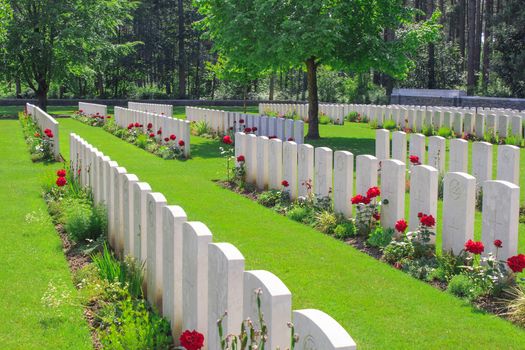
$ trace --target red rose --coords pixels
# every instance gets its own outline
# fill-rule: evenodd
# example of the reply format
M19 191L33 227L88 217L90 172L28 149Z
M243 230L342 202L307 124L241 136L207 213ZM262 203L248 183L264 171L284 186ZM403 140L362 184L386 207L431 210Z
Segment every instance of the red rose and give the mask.
M367 197L371 199L376 197L380 195L380 189L377 187L372 187L368 189L367 193Z
M270 136L269 139L275 139L278 137L274 135L272 136Z
M244 132L248 133L252 132L252 129L248 127L244 129Z
M58 177L56 181L56 185L60 187L64 187L62 186L66 185L67 181L65 177Z
M181 335L179 339L181 346L185 348L187 350L199 350L203 347L204 343L204 336L200 333L194 330L193 331L185 330Z
M245 158L244 155L239 155L237 158L237 162L245 162Z
M153 124L152 123L148 123L147 125L147 129L149 130L152 129Z
M469 252L476 255L481 254L484 250L484 246L482 242L481 241L477 242L470 240L468 240L465 244L465 251Z
M395 225L395 228L398 232L403 233L405 232L408 226L407 222L403 219L401 219L397 221Z
M150 138L154 138L155 136L155 134L153 133L151 133L149 134Z
M493 242L494 246L498 248L502 248L502 241L498 239Z
M259 129L257 127L253 127L252 130L254 132L255 132Z
M185 145L185 142L182 140L179 140L178 144L181 148L182 147Z
M402 264L399 262L395 262L393 265L393 267L399 270L403 269L402 268Z
M231 145L233 142L230 136L229 135L225 135L227 136L224 136L222 141L223 143Z
M130 123L127 128L130 129L134 127L134 124L132 123Z
M294 141L294 139L295 138L292 137L288 138L287 142L288 141Z
M137 121L134 125L134 127L138 127L136 128L140 127L140 125Z
M101 113L97 112L96 115L97 116Z
M359 204L361 203L366 204L370 203L370 199L359 194L358 194L351 199L351 203L354 204Z
M244 119L240 119L239 122L241 124L243 124L245 122Z
M162 129L159 129L157 132L158 135L161 135L162 133Z
M381 220L380 219L380 214L376 212L376 213L373 214L373 218L377 221Z
M58 170L56 174L57 174L58 177L65 177L66 175L66 171L65 169L61 169L59 170Z
M419 157L415 155L410 155L409 158L410 162L415 165L419 165L420 164Z
M167 137L163 139L165 140L163 141L168 142L170 140L169 137Z
M229 130L233 130L233 127L229 127Z
M422 216L420 218L420 223L424 226L429 227L433 227L435 224L435 219L432 215L428 215L422 214Z
M289 185L288 181L284 180L281 182L281 185L284 187L288 187Z
M173 134L172 133L169 137L169 139L173 141L176 140L176 136Z
M521 254L518 254L507 259L507 264L510 269L515 273L517 273L522 272L525 267L525 255Z
M369 204L371 201L372 200L368 197L364 197L363 200L363 202L361 203L365 204Z
M79 113L83 113L83 110L81 109L80 108Z
M107 116L106 119L110 119L111 117L112 116Z

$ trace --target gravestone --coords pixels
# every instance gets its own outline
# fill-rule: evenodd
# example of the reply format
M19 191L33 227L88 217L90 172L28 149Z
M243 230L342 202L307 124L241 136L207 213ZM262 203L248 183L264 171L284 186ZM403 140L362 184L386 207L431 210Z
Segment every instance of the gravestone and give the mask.
M482 218L482 241L485 247L485 254L491 253L496 254L496 248L493 243L496 239L502 240L503 245L498 250L498 259L504 261L518 252L518 235L520 195L520 188L516 185L507 181L491 180L484 183L483 189Z
M462 112L455 112L453 122L453 128L452 126L453 131L456 135L461 136L463 131L463 120L464 116Z
M356 158L356 195L359 194L365 196L369 188L372 187L377 186L378 182L378 177L379 161L376 157L369 155L358 155Z
M209 312L208 319L208 350L221 350L221 340L218 333L217 320L221 318L227 310L227 316L222 321L222 329L224 335L233 334L239 334L243 320L243 283L245 262L242 254L236 247L228 243L210 243L208 247L208 264L209 268L208 281L208 308Z
M147 220L147 254L146 265L147 299L151 304L156 306L158 310L162 310L162 294L163 283L162 279L163 273L162 266L163 268L163 239L162 241L163 231L162 216L163 208L167 203L166 199L161 193L155 192L151 192L147 194L147 207L146 212Z
M498 150L497 180L507 181L515 184L519 186L520 158L520 148L516 146L508 145L499 145Z
M298 144L303 144L304 142L304 122L300 120L298 120L294 122L294 134L293 132L295 142Z
M353 170L354 156L351 152L345 151L336 151L334 155L334 211L343 215L347 218L352 218L352 207L351 200L353 192Z
M285 129L284 131L285 125L285 119L283 118L276 118L276 134L277 138L282 139L280 140L285 140Z
M512 135L521 138L523 138L523 135L522 118L518 115L514 116L512 116L510 121L511 125Z
M392 133L392 159L396 159L406 163L407 160L407 142L406 133L401 131L396 131Z
M444 252L451 252L457 256L464 248L464 244L470 239L474 239L474 219L476 198L476 179L471 175L461 172L448 172L444 178L442 224L442 248Z
M326 147L319 147L315 149L315 167L314 192L317 197L328 197L331 195L332 187L332 165L333 151Z
M394 228L397 221L404 218L405 206L405 182L406 166L403 161L391 159L393 160L386 160L382 162L381 177L381 197L382 201L381 210L381 225L385 228Z
M503 137L503 138L507 137L508 133L509 123L509 116L505 115L499 115L497 125L497 129L499 137Z
M410 135L409 154L410 156L414 155L419 157L419 160L421 164L425 164L425 136L421 134L414 133Z
M476 137L481 138L485 137L484 136L485 130L485 120L486 118L484 114L476 114L475 119L475 133Z
M268 188L269 174L268 176L269 153L269 138L265 136L261 136L257 138L257 172L256 177L257 189L262 190Z
M290 329L287 325L291 320L291 293L279 278L267 271L258 270L244 272L244 290L243 297L244 303L243 310L243 319L250 318L254 323L256 329L261 329L259 322L257 303L257 296L259 295L261 302L261 311L264 317L268 332L268 338L266 343L267 349L284 349L288 348L290 344L291 334Z
M163 273L163 307L162 314L171 322L172 335L174 339L179 339L182 332L181 325L182 327L182 265L183 243L183 225L187 220L187 216L184 210L179 206L171 206L163 206L162 220L163 224L163 256L164 260Z
M246 142L246 152L245 156L246 160L245 162L246 172L246 181L249 183L254 184L256 183L257 169L257 136L253 134L249 134L245 136Z
M468 141L461 139L451 139L449 145L450 148L449 153L450 158L449 161L449 172L462 172L466 173L468 166Z
M307 197L312 188L308 188L313 186L314 174L314 147L310 145L306 144L299 144L298 147L298 195L301 197Z
M495 135L498 129L498 121L497 116L493 114L490 114L486 116L485 121L486 132L490 135Z
M445 138L438 136L432 136L428 138L428 165L429 165L437 169L442 175L445 171L445 158L446 154L445 147Z
M134 211L133 231L132 236L134 250L132 254L141 264L141 265L145 263L147 258L147 194L151 191L151 187L146 182L138 182L133 184L133 199L134 203L133 207Z
M279 190L281 188L282 174L282 141L279 139L271 139L269 142L269 164L268 168L269 184L269 189Z
M476 179L478 191L482 187L483 183L488 180L492 180L493 164L493 147L491 143L485 142L473 142L472 149L472 174Z
M376 129L375 150L375 154L376 158L380 161L390 158L390 132L385 129Z
M472 113L464 113L463 124L463 132L468 135L469 135L473 134L474 128L474 118Z
M133 188L135 183L138 182L138 177L133 174L123 174L123 208L124 218L123 225L124 247L123 252L125 257L129 255L133 256L134 248L134 242L132 234L134 226L135 226L134 222L135 218L134 213L135 213L134 206Z
M283 141L294 140L294 120L292 119L286 119L285 122L285 133Z
M296 142L283 142L283 180L287 180L289 186L283 189L288 193L291 199L296 199L298 195L298 175L297 171L298 161L298 148Z
M438 170L428 165L420 165L412 168L410 183L410 202L409 231L414 231L418 229L419 223L418 213L422 213L426 215L432 215L437 220L438 185ZM431 236L431 242L435 243L435 236ZM435 232L435 228L431 231Z
M209 229L202 222L185 222L183 225L183 251L182 274L182 297L183 301L182 324L182 329L197 330L204 335L204 339L208 339L208 331L207 333L208 322L208 247L212 240L212 235Z
M451 130L452 130L452 115L450 111L444 111L443 114L443 126Z
M246 134L243 132L237 132L235 135L235 142L234 146L235 156L236 158L240 156L240 155L244 155L244 152L246 152L247 144L246 146L247 141Z

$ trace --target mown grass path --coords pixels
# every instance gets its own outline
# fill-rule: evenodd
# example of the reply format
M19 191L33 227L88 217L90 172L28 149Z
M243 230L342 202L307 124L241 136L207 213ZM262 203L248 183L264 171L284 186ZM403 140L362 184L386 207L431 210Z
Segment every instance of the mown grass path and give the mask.
M82 314L82 306L62 306L59 313L43 305L41 299L47 289L50 282L58 288L59 292L75 293L67 263L62 250L61 242L47 213L45 204L40 194L43 178L54 172L61 164L48 165L32 163L23 138L19 121L0 121L0 262L0 349L92 349L91 338L87 324Z
M192 137L193 160L185 162L163 160L121 140L98 128L90 127L73 120L61 119L62 153L68 157L68 133L75 132L124 167L152 186L153 190L165 194L169 204L182 205L190 219L204 222L214 234L214 242L226 241L235 244L245 256L247 269L266 269L276 274L293 292L293 308L318 308L330 314L348 330L361 349L524 349L525 331L499 318L477 311L464 302L388 266L334 239L279 215L246 198L219 187L211 180L225 177L225 162L219 157L218 142Z

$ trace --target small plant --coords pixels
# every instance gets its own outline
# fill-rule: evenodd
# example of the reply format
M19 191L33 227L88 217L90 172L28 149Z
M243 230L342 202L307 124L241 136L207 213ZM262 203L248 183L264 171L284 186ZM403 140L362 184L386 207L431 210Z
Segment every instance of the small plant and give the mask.
M525 293L522 286L516 286L507 291L510 295L510 300L506 306L508 310L506 314L509 319L514 323L522 327L525 327Z
M319 124L323 125L327 125L332 123L331 118L326 115L322 113L320 113L319 116Z
M398 263L406 259L411 259L414 254L414 247L411 241L407 240L400 241L392 241L384 248L383 253L383 258L387 263L394 264Z
M231 183L232 177L231 171L232 167L231 164L234 160L235 159L234 155L233 140L231 136L229 135L225 135L222 139L222 143L226 146L223 146L219 147L220 153L222 157L226 160L226 164L227 182Z
M358 194L351 199L351 203L356 206L357 211L355 224L360 235L367 237L374 230L376 225L380 218L379 209L381 201L379 200L380 190L378 187L372 187L368 189L366 196Z
M283 201L283 192L278 190L271 190L263 192L258 196L257 202L258 200L258 203L266 207L272 208L279 204Z
M373 129L377 129L379 128L379 124L378 124L377 120L371 120L369 123L370 128Z
M238 184L240 188L244 188L246 183L246 169L245 164L246 160L244 156L245 155L240 155L235 159L237 160L237 164L235 168L234 169L234 176L233 180Z
M392 238L394 235L394 230L390 228L383 229L382 227L377 227L369 237L367 241L368 244L375 247L379 248L383 248L387 246L392 240Z
M452 278L449 283L447 289L448 292L460 298L464 298L470 300L475 300L484 293L479 287L472 283L471 279L467 276L463 274L460 274L453 277Z
M427 124L423 125L421 133L426 136L433 136L434 134L434 129L433 125L425 125Z
M347 222L340 223L335 227L334 232L334 237L338 239L344 240L353 237L357 234L357 230L353 221L345 221Z
M354 112L350 112L345 116L345 120L347 120L349 122L356 122L360 121L357 119L360 118L360 114L358 112L352 111Z
M450 128L443 126L439 128L438 132L438 136L440 136L446 138L451 138L453 135L452 131Z
M497 134L493 128L488 128L485 132L483 136L483 140L486 142L488 142L494 144L498 144L499 142L499 138Z
M212 134L212 129L210 125L204 120L200 121L196 121L191 124L191 128L192 134L197 136L210 135Z
M335 229L337 225L337 218L335 214L331 212L327 211L322 211L316 215L315 222L315 228L320 231L324 233L329 235L333 234Z
M135 141L135 145L140 148L145 150L150 140L147 135L143 134L139 134L141 135L138 135Z
M385 120L382 127L385 129L390 130L395 130L397 129L397 125L395 121L391 119L387 120Z
M298 222L304 223L308 223L309 219L309 217L312 215L312 211L307 207L300 206L294 205L287 213L286 215L291 219Z

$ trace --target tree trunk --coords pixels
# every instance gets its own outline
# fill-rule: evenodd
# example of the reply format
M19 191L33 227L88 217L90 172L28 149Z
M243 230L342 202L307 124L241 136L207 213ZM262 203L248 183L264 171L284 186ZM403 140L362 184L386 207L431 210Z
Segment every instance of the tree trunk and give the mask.
M47 95L49 88L49 86L46 81L43 80L38 82L38 88L36 92L37 94L38 101L38 105L43 111L47 111Z
M491 31L493 12L493 0L485 0L485 29L484 33L483 54L482 77L482 83L484 92L486 92L489 82L490 51L491 51L490 45L491 35Z
M476 22L475 20L476 16L476 0L468 0L467 20L468 22L468 45L467 68L467 91L468 95L473 95L475 90L476 81L475 72L475 56Z
M269 99L270 101L274 100L275 81L275 74L273 73L272 72L270 76L269 87Z
M428 48L428 60L427 64L428 70L428 78L427 89L436 89L435 68L435 46L433 43L429 43ZM431 17L434 10L434 0L428 0L427 7L427 18Z
M465 34L465 10L466 0L460 0L458 4L458 26L459 36L460 50L462 57L465 57L465 49L466 45Z
M317 76L317 64L314 57L310 57L310 58L306 60L307 73L308 87L308 102L309 106L308 123L308 132L306 136L307 139L320 139L319 131L319 127L318 110L319 106L318 101Z
M16 93L16 98L21 98L22 91L21 86L21 82L20 77L16 77L15 81Z
M178 97L182 99L186 98L186 72L185 51L185 47L184 43L185 39L184 16L183 0L178 0L178 52L178 84L179 82L178 91Z
M476 28L475 51L475 71L477 74L480 70L481 45L482 29L482 25L483 19L482 15L483 11L483 0L476 0Z

